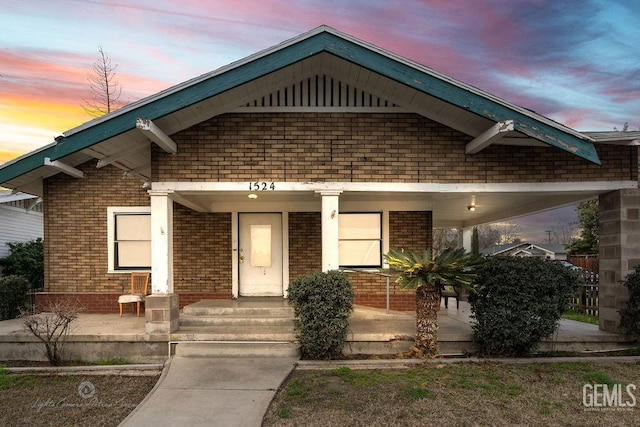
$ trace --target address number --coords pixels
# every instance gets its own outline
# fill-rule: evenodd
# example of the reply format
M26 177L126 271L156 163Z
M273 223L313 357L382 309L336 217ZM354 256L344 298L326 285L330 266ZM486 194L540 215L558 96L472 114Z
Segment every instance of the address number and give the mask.
M250 182L249 185L249 191L266 191L275 190L276 188L275 183L273 182Z

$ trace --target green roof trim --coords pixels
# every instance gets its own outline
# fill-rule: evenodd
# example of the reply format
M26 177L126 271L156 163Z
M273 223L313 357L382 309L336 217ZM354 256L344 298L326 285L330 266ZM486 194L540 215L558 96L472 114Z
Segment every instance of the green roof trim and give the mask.
M195 83L186 85L157 99L146 102L142 99L140 107L119 110L112 117L80 130L68 136L59 138L56 144L29 154L0 168L0 184L43 166L45 157L57 160L135 128L137 118L157 119L243 84L320 53L327 52L427 94L496 122L512 118L516 130L594 163L601 164L592 142L552 126L489 98L419 69L405 62L323 29L284 46L275 48L262 56Z

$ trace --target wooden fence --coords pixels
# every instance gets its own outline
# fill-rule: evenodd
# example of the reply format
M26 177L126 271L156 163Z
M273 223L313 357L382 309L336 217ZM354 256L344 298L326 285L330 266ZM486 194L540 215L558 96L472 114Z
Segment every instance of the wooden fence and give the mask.
M597 256L581 256L579 257L570 257L568 261L581 268L580 273L583 281L578 293L571 301L571 305L574 310L583 313L595 316L599 316L599 260Z

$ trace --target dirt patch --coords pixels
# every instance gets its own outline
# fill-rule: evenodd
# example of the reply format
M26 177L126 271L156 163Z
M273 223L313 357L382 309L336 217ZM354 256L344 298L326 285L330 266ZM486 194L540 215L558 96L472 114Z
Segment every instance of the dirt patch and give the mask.
M54 375L9 374L0 370L0 425L31 426L116 426L140 403L156 384L160 374L152 376L88 375ZM12 362L12 366L25 366L25 363ZM50 366L46 364L30 364L28 366Z

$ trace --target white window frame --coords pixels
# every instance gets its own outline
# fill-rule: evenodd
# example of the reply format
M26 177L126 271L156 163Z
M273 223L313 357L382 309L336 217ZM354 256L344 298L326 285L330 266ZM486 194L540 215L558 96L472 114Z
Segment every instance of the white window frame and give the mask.
M340 268L381 268L383 263L384 237L384 228L385 224L384 220L385 216L382 212L342 212L338 215L342 216L353 215L376 215L379 219L379 237L376 239L367 238L365 239L356 239L352 238L348 239L342 238L339 237L339 242L346 241L370 241L377 240L379 244L378 263L374 265L346 265L340 264Z
M134 207L128 206L126 207L107 207L107 246L108 268L108 273L129 273L135 271L151 271L151 265L149 268L135 269L116 269L115 262L115 217L119 214L147 214L151 215L151 206Z

